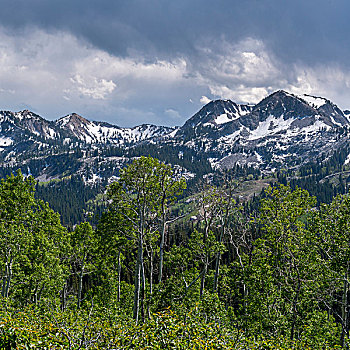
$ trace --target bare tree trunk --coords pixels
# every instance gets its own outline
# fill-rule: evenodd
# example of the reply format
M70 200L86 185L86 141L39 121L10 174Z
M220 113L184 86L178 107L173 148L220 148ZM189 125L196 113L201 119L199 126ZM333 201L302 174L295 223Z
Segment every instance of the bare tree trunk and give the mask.
M207 272L208 266L208 255L206 255L205 260L203 271L201 278L200 291L200 298L202 298L204 290L205 284L205 280Z
M150 264L150 296L148 301L147 310L148 317L150 320L151 316L150 311L150 306L152 301L153 291L153 249L151 246Z
M7 266L6 266L4 275L2 279L2 288L1 295L4 299L5 295L6 286L7 276Z
M62 289L61 294L61 311L65 311L66 305L67 289L67 283L66 281Z
M208 234L210 224L206 221L206 225L204 233L203 240L205 252L204 264L203 271L201 278L200 291L200 298L202 298L204 290L205 285L205 281L209 263L209 258L208 253L206 247L206 245Z
M341 342L343 347L345 347L345 340L348 334L348 302L347 297L349 288L348 281L348 274L349 273L345 272L344 279L344 283L342 301L342 309L341 307L342 315L342 327Z
M7 265L7 276L6 280L5 295L3 295L7 298L8 298L10 287L11 282L12 278L12 258L11 256L10 261Z
M6 261L4 275L2 281L2 290L1 294L3 298L6 297L6 290L8 282L9 274L9 256L11 253L11 249L8 249L10 250L6 252Z
M81 305L82 288L83 280L84 266L82 266L79 276L78 285L77 302L77 308L80 309Z
M161 283L162 279L163 269L164 249L165 237L166 225L165 210L164 203L162 203L162 220L161 233L160 250L159 254L160 259L159 264L159 270L158 283Z
M142 246L140 249L140 243L139 241L138 254L136 263L135 274L135 281L134 298L133 317L137 324L138 323L139 315L140 294L140 274L141 270L140 259Z
M142 284L141 285L140 301L140 305L141 319L144 324L145 318L145 301L146 283L146 277L145 275L144 262L142 257L141 266L141 280Z
M37 301L38 297L37 299L38 288L38 284L37 284L34 291L32 299L32 302L36 305L37 305Z
M118 282L117 297L117 301L120 302L121 286L121 253L119 250L118 255Z
M142 208L140 208L139 216L138 239L138 248L137 261L135 273L135 281L134 304L134 308L133 313L134 319L138 324L140 309L141 307L141 313L142 321L144 321L144 292L145 292L144 288L145 284L144 267L143 249L144 241L143 243L145 228L145 204L144 202Z
M218 252L216 256L215 269L214 282L213 287L213 291L215 294L218 290L218 286L219 272L221 257L221 252ZM225 235L225 228L223 225L219 239L219 243L222 243L224 235Z

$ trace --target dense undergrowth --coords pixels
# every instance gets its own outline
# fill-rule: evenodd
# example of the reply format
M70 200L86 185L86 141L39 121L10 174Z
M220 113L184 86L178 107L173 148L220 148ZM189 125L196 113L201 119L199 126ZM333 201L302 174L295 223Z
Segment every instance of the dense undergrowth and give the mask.
M149 320L142 324L136 324L130 319L110 314L108 310L83 310L78 313L74 310L62 312L52 308L37 308L29 307L19 310L3 306L1 311L0 332L0 349L160 349L301 349L336 349L341 347L331 343L321 335L315 336L309 332L303 339L294 341L282 336L270 339L263 336L249 336L242 330L234 327L235 322L231 323L220 319L211 322L205 321L198 305L192 309L180 314L175 313L169 309L153 314ZM335 329L327 329L330 334Z

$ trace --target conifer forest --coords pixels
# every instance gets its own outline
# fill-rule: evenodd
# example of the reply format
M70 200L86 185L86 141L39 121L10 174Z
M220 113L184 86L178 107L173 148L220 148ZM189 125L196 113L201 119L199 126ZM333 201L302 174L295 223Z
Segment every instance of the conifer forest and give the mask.
M98 214L93 220L87 217L75 225L62 223L60 215L35 194L42 190L31 176L26 177L20 172L0 180L0 281L1 285L0 314L0 349L345 349L349 348L350 308L350 195L346 193L332 196L324 203L297 184L292 185L280 174L258 195L243 201L237 193L243 180L231 172L217 173L211 181L205 179L188 189L189 183L176 169L153 157L139 157L120 171L118 180L105 188ZM260 174L247 174L252 178Z

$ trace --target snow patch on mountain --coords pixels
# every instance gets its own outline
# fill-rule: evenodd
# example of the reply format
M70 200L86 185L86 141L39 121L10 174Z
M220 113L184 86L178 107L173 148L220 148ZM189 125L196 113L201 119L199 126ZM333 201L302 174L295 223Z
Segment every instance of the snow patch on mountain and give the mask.
M328 102L326 98L313 96L311 95L304 94L302 95L297 96L305 101L314 108L318 109L319 108L326 104Z
M214 122L219 125L227 123L240 118L241 117L250 113L250 107L242 105L233 105L230 110L226 109L225 107L224 111L226 112L218 116L214 119Z
M316 122L312 124L303 128L302 131L305 133L311 133L319 131L321 129L329 130L332 128L321 120L319 119L318 119L315 121ZM316 118L318 117L317 115Z
M228 117L229 116L225 113L226 114L222 114L216 117L214 120L216 124L223 124L231 121L232 119Z
M333 124L340 127L343 125L341 123L336 121L332 115L330 115L330 118Z
M171 138L175 137L177 133L179 130L179 128L176 128L168 134L166 135L170 138Z
M90 185L102 182L103 180L103 178L101 176L94 173L95 174L93 174L88 178L87 178L83 175L82 177L85 184L89 184Z
M240 128L240 129L230 134L222 136L217 140L218 142L217 150L224 151L229 149L239 140L242 128Z
M174 131L174 128L151 125L145 124L131 128L123 128L106 123L90 121L76 114L71 114L60 119L55 123L62 129L67 130L80 140L90 144L95 143L110 143L122 145L138 142L152 138L162 136Z
M0 137L0 145L1 147L5 147L9 146L13 144L13 139L9 137Z
M348 155L344 162L344 165L346 165L350 163L350 154L348 154Z
M294 118L284 119L283 116L276 118L272 115L269 115L267 119L264 121L260 122L257 128L253 130L251 130L248 140L254 140L268 136L284 130L288 129L295 120Z

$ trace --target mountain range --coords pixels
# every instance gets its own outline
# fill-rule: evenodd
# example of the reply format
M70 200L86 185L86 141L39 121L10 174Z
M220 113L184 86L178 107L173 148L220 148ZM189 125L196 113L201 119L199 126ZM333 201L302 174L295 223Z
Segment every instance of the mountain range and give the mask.
M149 155L171 164L187 179L190 188L203 177L215 179L217 171L230 168L235 177L260 179L275 176L278 180L306 188L324 202L330 201L335 194L345 192L350 183L350 111L342 110L327 98L308 95L295 95L281 90L273 93L255 105L242 105L229 100L215 100L204 106L181 126L171 127L144 124L130 128L120 127L104 122L90 121L74 112L55 121L50 121L28 110L18 112L0 111L0 178L20 170L25 175L31 175L38 181L37 190L38 197L48 201L53 208L60 213L64 224L73 225L85 219L88 211L103 210L103 204L97 204L96 198L105 190L105 186L117 179L121 169L136 157Z
M55 121L49 121L38 115L27 110L18 112L0 111L0 170L4 173L20 168L25 173L29 173L41 181L45 181L79 173L83 175L86 182L113 180L118 174L118 169L135 156L152 154L181 167L189 177L200 176L217 169L230 168L236 165L255 167L266 173L285 167L298 166L321 155L326 157L339 147L343 147L349 142L347 131L350 127L350 111L343 111L328 99L309 95L297 96L281 90L268 96L255 105L241 105L229 100L220 100L212 101L190 118L180 127L169 127L146 124L129 128L120 127L103 122L90 121L75 113L63 117Z

